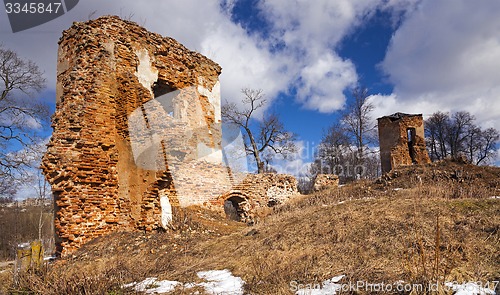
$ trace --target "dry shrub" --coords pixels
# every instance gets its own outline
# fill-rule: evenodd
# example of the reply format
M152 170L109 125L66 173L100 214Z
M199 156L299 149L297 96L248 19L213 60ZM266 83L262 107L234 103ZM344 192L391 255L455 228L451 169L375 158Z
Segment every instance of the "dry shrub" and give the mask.
M80 272L71 272L71 273L55 271L42 274L26 273L21 276L19 286L11 291L14 294L20 293L25 294L109 294L115 290L119 290L122 283L120 277L125 270L123 268L111 267L107 267L102 270L91 272L84 271Z

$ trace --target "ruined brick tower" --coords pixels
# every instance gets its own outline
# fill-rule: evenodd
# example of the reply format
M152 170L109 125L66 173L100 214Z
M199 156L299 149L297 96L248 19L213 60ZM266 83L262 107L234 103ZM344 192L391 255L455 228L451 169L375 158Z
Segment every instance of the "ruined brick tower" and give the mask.
M52 119L53 134L41 166L52 188L55 201L55 221L58 250L62 255L72 252L88 240L118 229L135 228L150 230L165 225L172 213L172 206L185 206L207 202L222 190L230 187L226 169L222 165L220 114L220 88L218 79L221 69L219 65L200 54L189 50L173 39L149 32L134 23L110 16L83 23L76 23L64 32L59 42L57 74L57 96L56 111ZM185 188L178 184L190 183ZM202 174L207 170L211 177Z
M430 160L426 149L424 133L424 126L423 119L421 114L411 114L395 113L395 114L378 118L378 124L382 173L388 172L395 168L408 165L430 163Z

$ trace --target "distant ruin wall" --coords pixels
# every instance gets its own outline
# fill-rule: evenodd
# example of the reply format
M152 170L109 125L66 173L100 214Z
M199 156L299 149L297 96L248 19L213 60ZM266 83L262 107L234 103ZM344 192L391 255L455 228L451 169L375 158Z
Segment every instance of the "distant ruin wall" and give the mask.
M53 134L41 166L53 190L56 205L55 224L58 237L58 250L64 255L73 251L89 240L117 229L145 227L151 229L162 215L162 206L187 205L206 202L231 185L226 168L221 166L220 89L218 77L221 72L220 66L203 56L187 49L173 39L149 32L135 24L115 17L103 17L84 23L76 23L64 32L59 42L57 74L57 97L56 110L52 120ZM184 190L180 187L176 187L176 180L195 184ZM208 172L219 175L219 179L205 177ZM206 193L188 194L192 191L205 188ZM216 186L216 192L208 192Z
M339 178L337 175L333 174L318 174L314 180L313 191L319 191L328 188L334 187L338 187L339 183Z
M379 118L378 123L381 162L382 168L382 173L388 172L395 168L415 164L421 164L430 163L430 159L426 150L423 119L421 114L410 114L396 113L392 115Z
M250 223L254 223L255 214L260 208L267 207L272 207L276 205L284 203L294 196L299 194L297 186L298 182L294 176L283 174L268 173L264 174L251 174L245 175L241 182L237 184L227 192L219 197L216 201L212 202L214 209L224 208L226 214L229 218L244 222ZM231 210L236 210L234 218L231 218Z

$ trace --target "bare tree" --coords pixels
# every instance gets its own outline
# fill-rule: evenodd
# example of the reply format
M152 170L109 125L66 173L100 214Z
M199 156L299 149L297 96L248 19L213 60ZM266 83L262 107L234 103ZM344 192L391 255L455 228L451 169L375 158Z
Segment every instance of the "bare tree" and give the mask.
M9 200L13 200L15 195L17 191L17 189L15 185L13 185L13 180L9 177L5 177L7 176L0 175L0 195L1 195L0 199Z
M13 195L7 195L5 196L1 196L0 199L0 204L3 204L10 203L14 202L14 198Z
M374 108L373 104L367 101L368 96L368 92L367 88L362 87L358 87L353 90L352 94L354 101L348 105L341 121L347 134L352 138L358 150L358 155L361 160L364 156L364 148L373 138L373 132L375 128L370 115Z
M45 203L46 199L50 197L51 192L51 188L46 179L42 173L40 169L39 169L36 176L37 186L36 188L37 192L37 202L40 207L40 215L38 221L38 240L43 241L43 230L45 223L44 213L46 213L45 207Z
M447 157L448 153L447 144L447 130L449 130L450 121L449 114L438 111L430 116L425 122L425 129L427 145L429 149L430 158L433 160L441 160Z
M11 250L16 248L19 243L34 240L38 240L42 242L45 249L52 249L54 232L53 223L53 206L45 206L47 200L51 198L51 191L50 186L39 168L42 157L46 150L46 142L40 142L26 147L14 153L24 159L27 166L29 166L22 177L16 177L16 185L32 188L25 192L30 193L26 196L30 199L23 201L18 201L15 208L9 208L5 214L0 214L0 235L7 241L0 243L0 257L12 255ZM20 203L24 203L21 207Z
M333 123L324 133L312 166L312 170L316 173L332 173L338 175L340 181L344 183L350 181L360 178L368 178L377 177L379 174L378 160L379 156L375 150L368 154L370 144L376 143L375 125L371 117L371 113L375 107L368 100L368 88L358 87L353 90L352 94L353 100L347 106L339 122Z
M343 126L337 123L335 123L325 131L324 131L322 139L318 149L316 157L322 160L322 166L323 170L328 169L332 170L331 172L323 171L320 173L334 173L333 168L339 166L343 165L348 155L352 153L349 137L347 135Z
M482 130L478 127L472 124L468 129L463 142L464 146L464 151L466 156L469 161L469 162L474 163L474 159L476 156L480 147L480 143L482 140Z
M375 178L379 176L379 153L365 153L364 157L360 159L356 145L353 144L353 141L346 131L343 125L339 123L335 123L324 132L321 142L318 147L318 151L315 155L315 160L312 166L312 171L315 175L319 173L330 173L338 175L340 182L344 183L355 180L359 177L368 178Z
M245 145L246 153L254 158L258 169L258 173L263 173L266 171L263 153L266 153L269 162L269 154L279 154L286 157L296 151L296 147L294 142L295 136L293 133L286 131L283 124L275 113L265 115L262 121L258 124L257 129L253 129L255 112L266 105L266 101L262 90L256 90L246 88L242 90L243 96L242 101L245 108L239 109L235 103L227 103L221 107L222 117L225 122L239 126L244 130Z
M27 149L30 156L25 157L25 159L29 159L30 161L31 170L29 172L26 181L33 184L33 188L35 189L35 195L34 197L36 200L35 206L39 206L40 213L38 220L38 240L43 241L43 231L46 219L44 216L48 213L45 207L46 200L51 198L52 194L50 185L47 181L40 168L41 162L44 155L46 151L46 142L42 142L33 144Z
M466 153L465 148L465 142L467 138L467 134L476 127L474 125L475 117L468 112L464 111L460 111L453 114L451 120L451 124L448 125L448 132L447 136L450 152L451 158L456 158L461 155Z
M500 140L500 134L496 129L490 128L483 130L475 124L475 117L465 111L461 111L450 115L446 113L438 112L434 113L426 120L425 125L426 141L430 156L432 160L441 160L447 157L456 158L464 156L468 161L477 165L486 163L495 155L497 142Z
M474 156L469 159L477 165L479 165L486 162L495 156L496 150L496 145L500 138L500 134L495 128L489 128L483 131L480 131L479 140L476 141L476 148L477 152L476 153L474 158Z
M44 122L48 121L48 106L33 99L33 95L40 92L45 86L45 80L37 65L32 62L19 58L15 52L0 47L0 176L2 183L13 177L27 166L26 160L14 152L30 145L38 140L36 130L40 129Z

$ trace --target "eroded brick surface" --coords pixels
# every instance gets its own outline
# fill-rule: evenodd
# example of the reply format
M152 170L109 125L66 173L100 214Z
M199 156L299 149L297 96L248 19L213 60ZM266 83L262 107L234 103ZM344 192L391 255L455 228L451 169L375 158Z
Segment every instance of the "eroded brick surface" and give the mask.
M237 220L249 223L253 223L255 218L255 214L258 208L265 207L271 207L285 202L294 196L299 194L297 186L297 182L296 178L290 175L282 174L267 173L265 174L251 174L244 176L244 178L232 188L212 203L212 209L222 208L224 202L232 201L232 205L238 212L238 216ZM228 215L227 206L223 207L226 209L226 215Z
M396 113L392 115L378 118L378 124L382 173L388 172L395 168L415 164L421 164L430 163L430 159L427 152L425 143L423 118L421 114L410 114Z
M167 191L171 205L206 202L211 194L196 194L197 198L175 195L175 179L172 175L174 169L182 169L182 165L191 167L191 171L177 173L180 179L202 166L224 174L221 178L227 179L227 171L221 164L220 94L218 77L221 72L220 66L200 54L189 50L173 39L149 32L135 24L115 17L104 17L84 23L76 23L62 34L59 44L57 80L57 103L52 126L54 131L43 160L43 170L54 191L56 207L56 227L59 249L63 255L74 250L90 239L117 229L144 227L151 228L159 226L159 219L150 217L160 209L150 199L157 199L159 191ZM199 187L205 184L192 178ZM185 164L197 160L197 165ZM199 160L207 156L206 162Z

